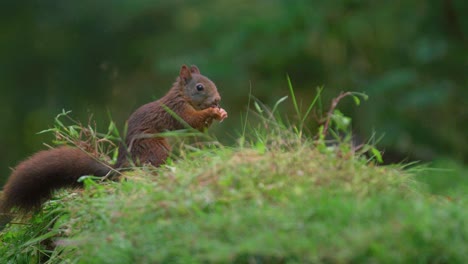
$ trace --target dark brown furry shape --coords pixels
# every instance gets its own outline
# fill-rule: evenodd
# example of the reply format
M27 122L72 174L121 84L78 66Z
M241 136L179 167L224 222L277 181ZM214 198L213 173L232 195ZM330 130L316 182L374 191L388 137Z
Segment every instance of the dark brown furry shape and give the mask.
M121 144L119 148L119 155L116 167L127 167L130 161L139 164L149 163L155 166L159 166L164 163L170 152L171 148L167 139L156 135L162 132L176 130L185 128L183 123L180 122L172 115L175 114L186 122L187 124L196 129L201 130L210 126L213 120L222 120L227 117L226 111L219 107L220 96L214 83L200 73L199 69L195 66L187 67L184 64L181 68L179 76L167 94L159 100L146 104L137 109L130 117L128 121L128 129L125 144ZM174 113L170 113L166 108L170 109Z
M1 208L3 212L7 212L12 208L17 208L26 211L39 207L42 203L50 198L53 191L63 187L68 187L79 186L78 180L80 176L87 175L104 176L110 171L110 167L103 164L79 149L64 147L42 151L33 155L18 165L14 170L3 189L3 194Z
M128 131L125 142L119 148L119 154L116 168L128 167L131 163L140 164L148 163L158 167L165 162L171 149L167 139L155 134L163 132L185 128L183 123L173 116L172 112L179 116L186 123L194 128L201 130L210 126L213 120L222 120L227 117L227 112L219 106L220 96L214 83L202 75L196 66L187 67L182 65L179 76L167 94L159 100L144 105L137 109L130 117L128 121ZM0 206L0 211L3 215L0 219L0 226L8 222L10 218L9 213L14 208L24 212L37 208L45 201L50 198L54 190L65 187L80 186L77 182L78 178L84 175L104 176L111 170L110 166L102 163L80 150L68 147L61 147L54 149L38 152L16 167L5 185Z

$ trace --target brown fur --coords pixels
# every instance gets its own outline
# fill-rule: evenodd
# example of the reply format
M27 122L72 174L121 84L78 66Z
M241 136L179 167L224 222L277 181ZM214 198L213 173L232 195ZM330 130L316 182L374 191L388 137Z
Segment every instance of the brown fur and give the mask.
M66 186L68 187L79 186L77 182L78 178L84 175L90 175L103 176L107 174L110 169L81 150L67 147L57 148L38 152L19 164L14 170L4 188L2 206L2 211L6 212L15 207L27 211L40 206L42 202L49 199L53 191Z
M125 142L119 148L119 155L115 168L127 167L132 162L140 164L148 163L158 167L165 162L171 149L167 139L154 135L162 132L181 129L185 128L183 123L168 112L165 106L194 128L201 130L210 126L214 119L221 120L227 117L227 112L219 107L220 96L214 83L202 75L196 66L187 67L183 64L178 78L166 95L157 101L146 104L137 109L130 117L128 121L128 131ZM77 182L78 178L84 175L104 176L111 171L111 167L96 160L81 150L67 147L62 147L54 149L38 152L18 165L14 170L3 189L3 195L0 207L0 212L8 214L13 207L23 211L27 211L39 207L42 203L50 198L54 190L65 187L80 186ZM0 225L9 221L8 216L0 220ZM197 85L202 85L204 89L197 89Z
M124 167L128 166L130 160L137 164L149 163L155 166L163 164L169 155L171 148L166 138L156 136L156 134L167 131L177 130L185 128L183 123L179 122L173 115L164 108L167 107L186 122L187 124L196 129L202 130L210 125L214 119L221 120L227 116L223 110L218 107L219 102L221 98L214 83L207 78L200 74L198 68L192 66L191 70L183 66L180 74L173 86L165 96L158 100L144 105L137 109L130 117L128 121L128 129L125 144L121 144L117 163L116 167ZM201 92L196 91L196 84L202 84L205 90ZM196 100L194 96L198 96L201 99Z

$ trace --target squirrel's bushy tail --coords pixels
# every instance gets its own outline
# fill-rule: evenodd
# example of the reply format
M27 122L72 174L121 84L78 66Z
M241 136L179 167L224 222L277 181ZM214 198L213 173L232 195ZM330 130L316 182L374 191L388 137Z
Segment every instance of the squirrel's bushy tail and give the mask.
M84 152L78 149L66 147L57 148L38 152L19 164L13 171L3 189L3 194L0 203L0 213L5 220L0 222L8 222L8 213L14 208L20 211L25 212L38 208L42 203L51 198L53 191L65 187L70 187L79 186L78 179L84 175L105 176L111 170L110 166L107 166Z

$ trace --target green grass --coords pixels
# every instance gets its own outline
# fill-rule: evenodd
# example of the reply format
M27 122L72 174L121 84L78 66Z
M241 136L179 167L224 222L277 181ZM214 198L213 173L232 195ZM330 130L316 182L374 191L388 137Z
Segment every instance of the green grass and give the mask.
M259 125L239 138L239 145L231 147L212 144L202 149L190 147L179 150L180 158L161 168L141 167L127 173L121 182L86 180L84 190L65 190L45 205L42 211L24 219L14 220L24 224L12 224L1 234L0 263L291 263L466 263L468 259L468 217L466 188L436 182L447 175L445 170L404 169L400 166L376 166L380 157L373 146L364 146L361 152L355 151L347 140L327 145L321 134L316 140L297 129L304 126L305 116L299 116L300 126L287 125L276 116L274 119L261 116ZM262 113L262 105L255 103L261 115L275 116L275 111ZM466 170L458 168L460 183L465 179L462 175Z
M53 263L61 263L65 260L82 263L316 263L464 263L468 258L466 249L468 237L466 198L461 196L454 200L432 195L424 190L411 174L393 166L376 166L359 157L340 157L334 152L322 153L307 142L300 146L273 142L269 146L250 148L223 148L203 150L187 154L185 158L170 166L158 169L142 168L129 173L124 181L98 183L88 180L85 192L62 192L59 199L48 204L43 212L32 219L27 226L14 225L2 235L3 245L0 250L2 256L13 263L33 263L41 257Z

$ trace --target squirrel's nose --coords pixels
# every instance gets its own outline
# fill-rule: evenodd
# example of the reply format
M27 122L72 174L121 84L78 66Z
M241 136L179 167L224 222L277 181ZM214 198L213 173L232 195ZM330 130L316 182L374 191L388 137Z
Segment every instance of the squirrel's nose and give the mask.
M218 95L213 101L212 106L214 106L219 107L219 103L221 99Z

